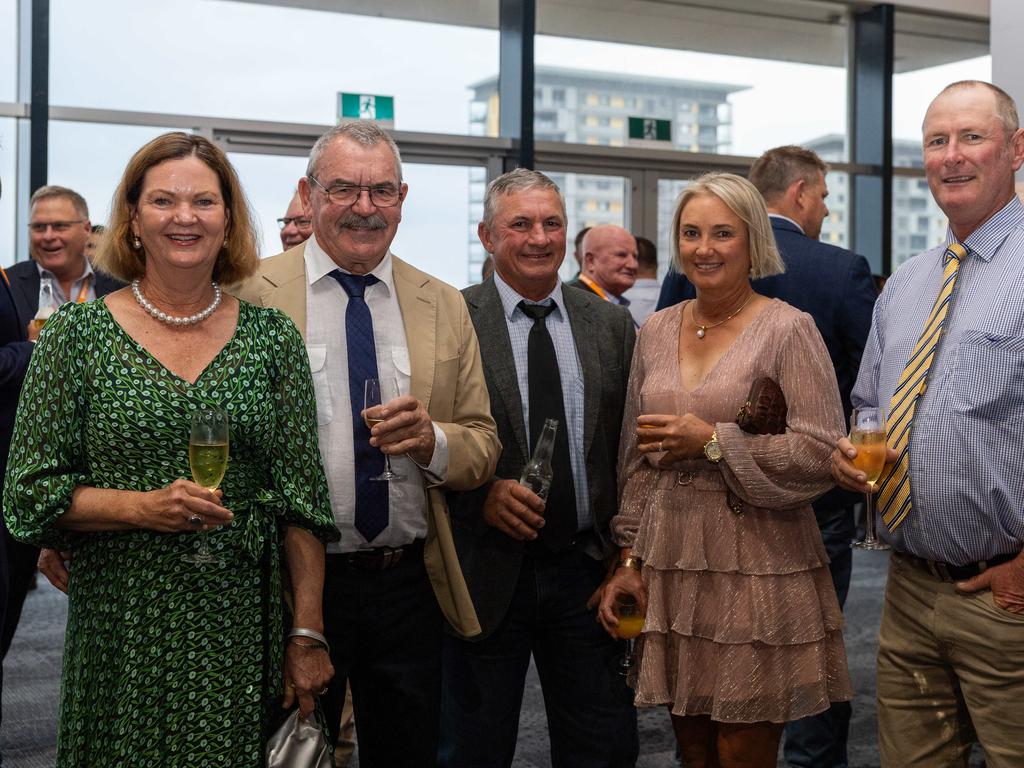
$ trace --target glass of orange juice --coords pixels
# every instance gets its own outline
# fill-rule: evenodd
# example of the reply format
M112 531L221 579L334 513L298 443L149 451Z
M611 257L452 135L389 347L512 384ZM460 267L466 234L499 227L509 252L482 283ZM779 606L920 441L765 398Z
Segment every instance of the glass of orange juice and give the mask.
M631 595L621 594L615 598L613 610L618 621L616 632L617 636L626 642L625 652L619 663L620 673L627 676L635 664L634 657L634 642L643 630L645 615L638 600Z
M874 488L884 468L886 451L886 426L884 410L877 407L868 407L854 410L851 416L851 425L850 440L858 452L853 461L854 466L866 475L866 481L871 487L871 491L865 494L866 505L865 539L852 543L855 548L871 550L890 550L890 546L877 539L873 503Z

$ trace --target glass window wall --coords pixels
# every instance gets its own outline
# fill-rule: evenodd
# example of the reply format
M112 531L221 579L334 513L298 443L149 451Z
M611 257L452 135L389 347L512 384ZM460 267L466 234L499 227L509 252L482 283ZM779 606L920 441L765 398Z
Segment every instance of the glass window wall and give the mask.
M18 17L18 0L0 0L0 101L15 102L17 97Z
M471 132L471 85L485 73L497 71L499 46L497 31L288 7L213 0L107 0L102 3L83 3L76 0L51 0L51 104L300 123L329 124L337 123L339 92L393 97L393 116L395 129L466 135ZM376 107L383 118L386 105L378 100Z
M631 142L629 117L670 120L671 146L687 152L757 155L774 145L807 143L831 134L844 136L846 128L845 16L843 8L806 10L816 37L810 42L791 30L798 25L795 19L783 20L768 6L763 14L741 14L665 4L640 17L600 6L583 23L562 37L553 32L573 27L562 2L539 0L535 58L535 130L537 139L603 146L628 146ZM496 74L475 89L479 101L497 88Z
M0 266L9 266L15 262L16 244L16 177L18 140L17 135L17 121L12 118L0 118L0 183L2 190L0 197Z

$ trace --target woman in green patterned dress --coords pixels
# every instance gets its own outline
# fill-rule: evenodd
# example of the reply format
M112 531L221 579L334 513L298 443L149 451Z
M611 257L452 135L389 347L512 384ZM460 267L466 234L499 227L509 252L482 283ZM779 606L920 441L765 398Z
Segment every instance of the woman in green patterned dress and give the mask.
M202 137L171 132L145 145L131 160L113 200L112 223L96 265L134 284L95 302L65 306L48 321L34 352L19 408L4 495L5 521L16 538L73 552L58 735L58 767L193 766L197 768L244 768L263 764L263 747L279 693L307 713L333 673L325 648L301 635L284 644L281 596L282 557L294 597L294 627L322 633L323 541L337 539L317 445L314 397L304 348L296 328L283 314L236 301L218 288L254 273L258 263L254 229L238 179L223 153ZM192 412L205 406L224 409L230 420L230 462L219 491L211 492L189 480L189 426ZM194 565L182 559L196 548L196 534L205 534L220 565Z

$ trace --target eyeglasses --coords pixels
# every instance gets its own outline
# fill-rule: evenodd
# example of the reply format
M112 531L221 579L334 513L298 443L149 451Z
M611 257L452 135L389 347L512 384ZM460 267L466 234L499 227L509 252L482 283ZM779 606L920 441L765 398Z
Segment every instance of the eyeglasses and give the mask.
M281 230L294 223L297 228L302 229L310 227L311 223L311 219L307 217L284 217L276 219Z
M364 190L369 194L370 200L373 205L380 208L393 207L401 200L401 190L391 185L371 186L340 183L327 188L318 180L313 175L307 177L325 193L329 201L337 205L348 206L352 205L357 201Z
M31 232L35 234L45 234L48 228L52 228L55 233L62 234L68 232L74 225L83 223L84 219L77 219L79 220L50 222L37 222L29 223L28 227Z

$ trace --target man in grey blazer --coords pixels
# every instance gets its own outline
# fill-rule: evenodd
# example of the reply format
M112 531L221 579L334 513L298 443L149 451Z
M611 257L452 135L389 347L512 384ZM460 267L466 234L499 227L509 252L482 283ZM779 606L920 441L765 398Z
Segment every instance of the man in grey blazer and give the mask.
M602 584L614 549L608 535L609 520L617 511L616 465L625 393L635 334L629 312L588 292L564 288L557 276L566 247L564 200L555 183L539 172L517 169L495 180L488 189L479 237L496 264L493 278L463 291L480 343L492 412L504 448L494 477L479 490L456 494L452 508L454 541L483 632L472 639L445 637L440 766L510 766L514 755L525 676L532 653L541 679L548 718L553 766L631 766L637 758L638 742L632 693L614 665L623 648L600 630L589 607ZM560 420L553 457L554 477L546 503L518 480L546 416Z

